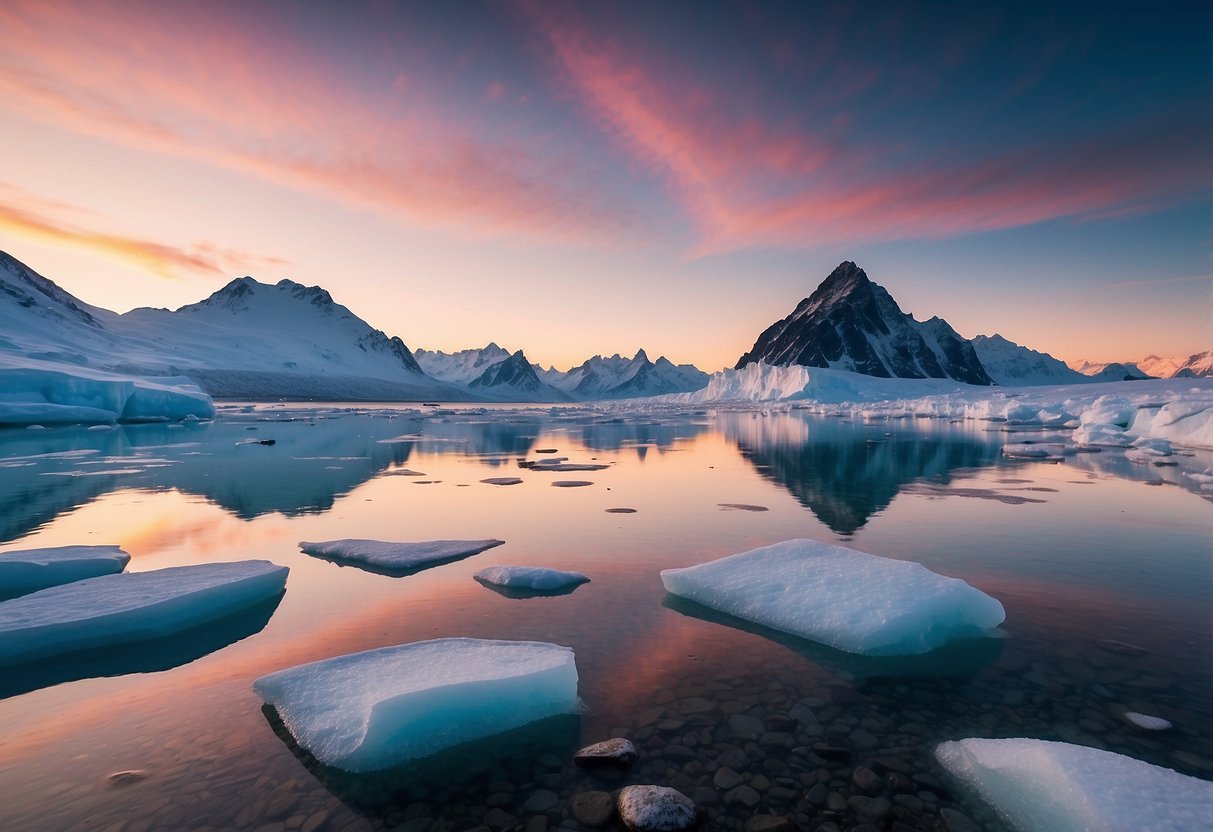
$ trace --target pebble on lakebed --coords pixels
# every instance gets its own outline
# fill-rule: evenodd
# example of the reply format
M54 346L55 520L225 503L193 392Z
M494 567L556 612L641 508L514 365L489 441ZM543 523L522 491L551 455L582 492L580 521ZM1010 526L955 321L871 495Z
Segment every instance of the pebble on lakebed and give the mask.
M574 760L577 765L588 768L607 765L628 766L635 762L638 757L637 749L631 741L625 738L614 738L582 748L575 754Z
M634 832L677 832L694 828L698 819L698 814L693 802L679 791L672 788L653 785L632 785L620 790L617 800L617 811L626 828Z

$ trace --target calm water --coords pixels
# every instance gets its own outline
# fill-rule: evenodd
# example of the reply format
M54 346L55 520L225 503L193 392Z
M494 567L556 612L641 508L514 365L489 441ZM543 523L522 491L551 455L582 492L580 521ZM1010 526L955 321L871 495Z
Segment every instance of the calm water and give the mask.
M1213 466L1210 453L1168 459L1167 467L1133 464L1119 451L1077 455L1058 465L1002 460L999 426L908 419L865 423L793 413L730 413L621 417L560 408L473 410L231 408L213 425L0 431L0 550L81 543L119 543L132 555L130 570L262 557L292 569L283 600L181 641L0 675L0 829L402 829L541 828L576 827L569 803L577 792L636 782L678 786L707 810L711 828L739 829L757 812L786 816L803 830L823 824L936 829L953 809L992 831L1003 827L946 780L929 753L938 741L969 736L1025 736L1095 745L1208 779L1213 778L1213 507L1184 473ZM354 777L316 765L251 691L253 678L294 664L401 642L455 635L553 641L575 648L585 711L383 775ZM657 573L794 537L807 537L919 562L995 595L1008 610L1002 635L910 660L864 660L719 617L665 595ZM397 580L307 557L296 543L344 537L408 540L497 537L508 543L471 558ZM475 583L472 573L493 564L543 565L586 572L593 580L567 596L517 599ZM596 779L570 765L575 748L616 734L634 738L643 756L624 780ZM606 470L563 474L522 469L537 449L555 449L572 462L607 462ZM1163 716L1176 726L1168 733L1143 733L1120 718L1125 709ZM852 779L857 766L879 773L882 785L865 793ZM524 483L502 488L479 480L518 475ZM588 488L555 488L553 480L590 479ZM142 775L114 782L109 775L128 769Z

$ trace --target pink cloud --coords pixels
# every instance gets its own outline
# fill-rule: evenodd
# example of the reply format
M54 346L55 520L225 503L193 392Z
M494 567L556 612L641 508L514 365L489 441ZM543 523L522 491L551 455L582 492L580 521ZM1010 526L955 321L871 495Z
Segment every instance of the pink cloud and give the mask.
M29 207L6 203L5 199L21 192L0 182L0 229L31 240L90 251L165 278L174 278L185 272L228 275L235 271L251 271L253 266L283 265L287 261L202 243L183 248L143 239L84 228L76 224L48 216ZM56 205L35 199L28 202L40 203L45 208ZM69 206L55 206L69 211Z
M16 2L0 7L0 104L27 116L143 150L177 156L245 173L283 186L317 193L426 227L453 228L479 236L518 235L544 240L597 240L627 223L625 213L584 197L587 178L568 168L568 157L531 143L501 138L492 126L458 119L433 102L395 67L384 79L382 92L343 75L342 67L326 66L322 55L290 53L248 21L231 21L228 7L174 4L173 8L114 4L102 16L89 6Z
M1121 215L1172 204L1207 189L1209 183L1191 172L1207 168L1211 154L1182 115L1112 133L1054 142L962 160L943 158L929 146L914 148L914 136L894 136L858 144L843 140L853 123L850 113L834 111L881 81L876 66L827 87L819 96L797 102L800 110L821 112L819 133L773 119L777 108L754 91L701 79L692 83L693 69L671 67L659 57L632 50L546 7L531 9L531 19L550 49L559 83L574 94L585 112L637 160L661 176L673 198L698 229L697 254L760 247L812 248L818 245L913 238L933 238L1010 228L1059 218ZM778 65L820 66L811 56L794 55L786 44L776 44L770 57ZM919 150L917 161L906 162L906 150Z

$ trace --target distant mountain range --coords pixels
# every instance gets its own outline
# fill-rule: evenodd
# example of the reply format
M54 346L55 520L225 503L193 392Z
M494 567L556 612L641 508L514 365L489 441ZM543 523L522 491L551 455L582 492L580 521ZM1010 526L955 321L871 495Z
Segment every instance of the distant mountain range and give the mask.
M120 314L86 304L6 253L0 252L0 351L135 375L186 375L213 396L229 398L272 398L350 400L536 401L561 402L691 391L706 384L708 376L690 365L675 366L663 357L652 363L641 350L634 359L593 357L567 373L533 366L521 351L510 353L494 343L482 349L449 354L418 349L416 356L401 339L374 329L320 287L307 287L287 279L271 286L247 277L237 278L204 300L176 310L141 308Z
M214 397L260 399L515 401L565 402L644 397L702 389L709 375L689 364L676 365L663 356L652 362L642 348L632 357L597 355L566 371L531 363L521 350L510 352L497 344L451 353L419 349L415 353L400 339L376 330L322 289L284 280L271 286L247 277L237 278L204 300L175 310L143 308L120 314L84 303L9 255L0 251L0 352L130 374L188 376ZM1067 365L996 335L965 340L941 317L917 322L853 262L844 262L785 318L768 327L735 366L759 362L836 368L880 377L945 378L973 384L1027 385L1077 383L1157 376L1213 377L1213 351L1173 360L1150 356L1137 363Z
M676 365L663 356L653 362L642 348L630 359L616 354L606 358L596 355L568 371L528 363L521 350L512 354L494 342L485 347L449 353L419 349L414 353L425 372L439 380L467 384L472 391L503 391L506 385L525 392L525 399L535 401L579 401L632 398L698 390L707 384L708 374L689 364Z
M1017 386L1116 381L1156 377L1213 377L1213 352L1198 353L1186 359L1161 359L1154 355L1138 363L1089 364L1072 367L1050 355L1021 346L997 334L965 340L943 319L935 317L921 323L902 311L888 292L872 281L854 262L841 263L809 297L801 301L789 316L771 325L760 334L752 349L739 358L736 369L758 361L769 364L835 368L881 377L922 378L946 378L971 384Z

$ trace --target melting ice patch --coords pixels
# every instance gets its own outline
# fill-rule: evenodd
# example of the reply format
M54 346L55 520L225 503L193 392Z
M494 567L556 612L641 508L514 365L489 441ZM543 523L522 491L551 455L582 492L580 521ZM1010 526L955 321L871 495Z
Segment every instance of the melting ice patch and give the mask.
M30 592L99 576L122 572L131 556L116 545L75 545L68 546L0 552L0 597Z
M983 635L1003 621L1006 615L1000 602L960 580L939 575L917 563L879 557L843 547L803 539L786 541L688 568L664 570L660 575L666 590L715 610L852 653L868 655L896 655L925 653L953 639Z
M513 566L494 566L478 571L474 577L481 582L503 587L539 591L555 591L589 582L589 577L581 573L573 571L564 571L541 567Z
M579 712L575 655L570 648L547 643L451 638L406 644L347 655L283 670L255 680L254 691L277 710L294 739L321 763L358 773L383 769L463 743L515 728L548 716Z
M1083 832L1087 830L1129 830L1148 829L1162 832L1213 828L1213 784L1112 752L1060 742L1026 739L966 739L939 745L934 753L944 768L975 792L1017 830L1049 830L1053 832Z
M414 542L394 542L360 539L341 539L321 542L303 542L299 544L302 551L312 556L386 573L403 575L429 567L450 562L474 555L504 543L495 539L471 540L441 540Z
M243 561L168 568L149 572L105 575L43 590L0 604L0 665L18 663L51 656L168 636L228 615L274 597L283 591L289 569L266 561Z

